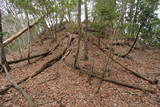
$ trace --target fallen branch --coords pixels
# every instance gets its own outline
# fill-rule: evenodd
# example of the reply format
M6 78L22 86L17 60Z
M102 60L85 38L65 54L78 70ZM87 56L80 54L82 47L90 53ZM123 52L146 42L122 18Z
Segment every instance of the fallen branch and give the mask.
M140 87L135 86L125 83L118 81L110 79L104 78L103 78L99 75L94 74L93 72L89 72L85 70L79 69L81 73L86 74L92 77L94 77L103 81L109 82L114 84L126 87L139 90L142 91L148 92L154 94L158 93L157 92L153 90L147 89Z
M103 53L107 54L105 52L107 51L97 45L96 43L91 43L100 49L102 52L103 50ZM106 45L105 49L110 50L114 52L115 50L114 49L107 46ZM116 53L111 53L115 55L115 56L122 57L120 54ZM127 56L125 58L129 59L131 58ZM104 43L102 42L102 44L106 44Z
M24 90L19 86L18 85L16 82L12 80L10 74L9 74L7 69L5 65L2 65L3 68L6 74L6 79L13 85L11 86L15 86L14 87L19 93L23 95L23 96L28 102L31 107L36 107L36 106L32 100L32 98L28 95L26 91Z
M20 84L26 81L30 78L33 78L44 71L45 69L51 66L61 59L65 53L67 49L66 47L63 52L55 58L53 58L42 66L42 67L30 76L28 76L18 82L17 84ZM13 85L12 84L8 86L4 89L0 91L0 93L1 95L8 91L10 88L13 88Z
M15 34L13 35L3 42L4 47L19 37L24 33L30 29L35 25L39 23L45 16L45 15L41 17L36 21L32 23L31 22L31 26L30 24L28 29L28 26L24 28Z
M160 72L149 72L146 74L153 74L157 76L160 76Z
M63 60L70 54L72 50L71 49L67 51L65 55L60 59Z
M33 73L30 77L33 78L42 72L46 69L54 64L60 60L66 52L68 48L65 48L62 53L55 58L53 58L47 62L37 71Z
M1 90L0 91L0 95L4 95L8 90L14 87L15 86L11 84L11 85L4 86L7 87ZM17 83L18 85L28 80L29 78L29 76L26 77L18 82Z
M111 45L116 46L132 46L128 43L130 42L114 42L116 43L112 43Z
M66 53L68 48L69 48L71 44L74 39L69 39L69 41L67 45L61 54L59 55L55 58L53 58L47 62L37 71L33 74L32 74L31 78L33 78L42 72L46 69L54 64L63 58L63 57Z
M100 73L91 71L88 71L88 69L84 69L78 68L77 70L82 74L84 74L89 75L87 76L94 78L92 77L99 79L103 81L112 83L118 85L130 88L135 89L142 91L147 92L154 94L158 93L157 92L153 90L147 89L140 87L134 86L129 84L114 80L106 78L102 78ZM64 64L70 68L74 67L73 66L69 64L66 63Z
M137 72L134 71L126 67L119 62L112 58L111 57L112 60L123 68L128 71L132 74L135 75L135 76L147 81L152 84L156 84L157 82L158 81L153 81L145 77Z
M42 56L46 56L51 52L49 51L43 53L42 54L34 55L33 56L20 59L13 61L8 61L8 64L13 64L17 63L30 59L36 58Z
M30 76L28 76L18 82L17 84L20 84L26 81L30 78L33 78L44 71L46 69L54 64L59 61L60 61L63 56L63 54L64 56L66 52L70 45L67 45L66 47L61 54L56 57L52 58L51 60L47 62L37 71ZM2 90L0 90L0 95L2 95L6 93L10 88L13 88L13 85L12 84L8 86L4 89ZM71 39L68 41L70 41L69 44L72 44L70 42L71 42L75 39Z
M139 78L140 78L147 81L152 84L157 84L157 81L153 81L145 77L137 72L134 71L126 67L118 61L110 57L109 58L111 59L116 63L126 70L127 71ZM105 54L106 54L106 51L103 49L99 47L98 48L99 50Z
M35 58L40 57L44 57L50 54L51 54L51 52L57 49L59 45L58 43L52 50L46 52L36 55L35 55L28 57L20 59L13 61L8 61L8 64L13 64L21 62L26 60Z

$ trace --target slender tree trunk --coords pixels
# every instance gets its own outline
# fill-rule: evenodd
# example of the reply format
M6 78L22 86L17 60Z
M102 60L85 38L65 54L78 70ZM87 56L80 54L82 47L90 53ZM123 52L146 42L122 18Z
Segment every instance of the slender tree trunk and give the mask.
M28 64L30 64L30 57L32 49L31 48L31 40L32 36L31 38L31 32L29 27L30 25L29 17L27 11L26 13L27 23L28 29L28 33L27 31L28 35L28 55L27 55L29 59L28 60Z
M82 0L79 0L78 3L78 17L79 31L79 35L77 47L77 51L75 56L74 65L73 66L75 69L78 68L77 61L78 63L78 59L80 48L80 44L82 32L81 25L81 4Z
M134 41L134 42L129 50L126 54L122 55L122 57L125 57L129 55L133 49L137 41L142 28L143 28L144 24L145 26L146 19L144 19L144 20L140 26L138 31L136 35L136 37Z
M0 34L1 32L0 37L0 64L1 64L5 65L8 71L10 70L10 67L7 62L6 59L4 51L3 40L3 35L2 31L3 33L2 26L2 17L1 8L0 10Z
M84 60L88 60L88 35L87 31L85 32L84 41L85 41L84 44ZM85 15L86 25L86 29L88 29L88 13L87 0L85 2Z
M58 22L58 18L56 14L55 18L54 31L54 39L57 40L57 35L56 31L57 31L56 27Z
M22 59L23 58L24 58L25 55L24 54L22 46L23 40L19 38L18 41L19 46L18 49L19 47L18 51L19 49L19 53Z
M131 0L130 2L129 0L129 6L130 4L129 9L128 16L129 20L127 21L132 22L133 18L135 5L134 6L135 0Z
M135 9L135 13L133 17L133 19L131 23L133 24L133 27L131 31L131 36L132 34L135 35L136 34L135 29L136 26L135 25L137 22L137 16L139 12L138 13L139 4L141 0L137 0L136 6Z
M69 22L71 22L71 12L69 7L67 11L68 15L67 13L68 17Z
M122 0L122 9L121 14L122 12L120 19L120 24L123 25L124 24L125 14L126 16L127 5L127 1L125 1L123 2Z
M50 18L51 17L47 16L48 20L46 20L50 23L48 23L49 25L48 30L49 35L53 35L52 29L51 28L52 24L51 23L52 23ZM48 26L48 25L47 25L47 26Z
M31 106L29 107L37 107L37 106L33 101L31 96L22 88L14 81L8 71L7 67L5 65L1 65L3 68L6 74L6 78L15 88L19 93L23 95L23 97L27 100L29 105Z

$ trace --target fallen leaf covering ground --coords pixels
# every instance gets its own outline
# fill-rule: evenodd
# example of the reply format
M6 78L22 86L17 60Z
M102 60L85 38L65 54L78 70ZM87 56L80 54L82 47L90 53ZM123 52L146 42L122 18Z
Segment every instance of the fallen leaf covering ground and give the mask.
M91 85L87 82L88 76L83 74L79 74L79 72L67 66L67 64L73 64L74 56L76 50L77 38L72 44L70 48L72 50L70 54L65 59L65 61L62 60L50 67L45 70L45 71L34 78L27 81L19 85L28 92L30 96L32 96L34 102L40 107L102 107L160 107L160 93L154 94L146 93L141 91L128 88L116 85L111 83L105 82L102 83L100 90L98 94L95 93L99 85L99 80L93 78ZM153 73L160 71L160 49L154 49L134 50L130 55L131 59L114 57L114 58L122 63L122 64L131 69L142 74L151 79L160 78ZM31 60L32 64L27 64L27 61L16 64L11 65L12 70L11 74L15 81L18 81L32 74L36 71L46 62L53 57L59 54L63 50L67 43L68 38L66 38L61 42L59 47L50 55L46 57L42 58L36 58ZM112 62L111 74L109 78L134 85L146 88L155 90L159 92L160 90L160 85L152 85L147 82L132 75L126 72L118 65ZM106 56L96 47L89 42L89 60L87 61L82 60L83 56L83 46L84 44L82 40L81 45L81 49L79 59L79 66L84 67L90 64L94 66L94 72L100 72L104 69L106 62ZM5 94L0 96L0 107L29 107L27 102L13 87ZM40 42L42 40L38 39L34 40L32 48L32 54L38 54L44 52L53 48L57 43L57 42L52 43L52 36L43 36L44 40L43 46ZM0 75L0 89L5 88L6 84L9 84L7 80L6 81L5 76L2 72ZM120 52L126 51L130 47L124 46L116 46L115 49ZM63 37L65 37L65 32L59 32L58 35L58 40L56 41L61 41ZM17 51L12 54L18 58L20 57ZM11 60L11 56L7 56L8 60ZM27 53L27 49L25 49L26 55Z

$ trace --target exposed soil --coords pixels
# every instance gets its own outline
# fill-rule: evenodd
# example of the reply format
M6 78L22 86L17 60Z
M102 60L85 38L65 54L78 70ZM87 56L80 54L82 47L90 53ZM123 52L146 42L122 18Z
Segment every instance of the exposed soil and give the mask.
M74 59L74 55L76 51L77 38L72 44L70 48L72 49L71 53L65 59L65 61L62 60L50 67L45 70L45 71L34 78L27 81L19 85L28 92L30 96L32 96L35 103L38 104L38 107L85 107L160 107L160 93L154 94L146 93L141 91L128 88L116 85L111 83L105 82L102 83L100 90L97 95L96 92L100 80L93 79L91 86L87 81L89 76L83 74L79 74L79 72L66 65L69 64L73 64ZM134 50L130 55L131 59L114 57L115 59L119 61L124 65L129 68L144 75L152 80L160 78L153 73L160 71L160 49L146 49L144 50ZM56 41L61 41L60 46L50 55L46 57L33 59L31 60L32 64L27 64L27 61L22 62L17 64L11 65L12 71L13 72L9 72L16 81L23 79L25 77L30 75L36 71L46 62L53 57L59 54L63 50L67 43L68 38L66 38L62 41L62 40L66 35L65 31L58 33L58 40ZM160 85L153 85L143 80L138 78L131 74L124 72L124 69L118 65L112 62L111 74L109 78L141 87L156 90L154 91L160 92ZM82 68L87 67L89 64L94 66L94 72L102 72L106 64L107 60L106 56L95 46L89 41L89 60L84 62L83 57L83 40L81 43L81 49L79 59L79 66ZM0 107L29 107L27 102L13 87L4 95L0 95ZM57 42L52 43L52 36L43 36L44 40L43 46L40 39L34 40L32 49L33 49L32 54L36 54L44 52L53 48L57 43ZM6 84L9 84L5 78L5 76L2 72L0 75L0 90L5 88ZM119 52L123 52L130 47L124 46L117 46L113 47ZM12 53L19 58L18 52ZM8 60L12 60L11 56L8 56ZM25 49L26 55L27 53L27 49ZM92 42L96 42L94 39ZM77 36L76 34L72 36ZM105 41L107 45L107 41Z

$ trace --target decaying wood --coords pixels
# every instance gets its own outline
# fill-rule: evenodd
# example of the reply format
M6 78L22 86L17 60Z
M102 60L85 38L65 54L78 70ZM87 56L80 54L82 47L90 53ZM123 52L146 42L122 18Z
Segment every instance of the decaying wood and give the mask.
M55 58L55 57L50 60L43 65L40 69L33 74L32 74L31 78L33 78L42 72L46 69L54 64L60 60L66 52L68 48L65 48L62 53Z
M112 58L111 57L112 60L123 68L127 71L128 71L132 74L135 75L135 76L147 81L152 84L156 84L157 82L158 81L153 81L145 77L137 72L134 71L124 66L124 65Z
M1 95L5 94L8 90L14 87L15 86L11 84L11 85L4 86L7 87L1 90L0 91L0 95ZM28 80L29 78L29 76L26 77L18 82L17 83L18 85Z
M3 45L4 47L19 37L24 33L27 31L29 31L27 30L30 29L35 25L39 23L45 16L46 15L43 16L36 21L30 24L29 27L30 28L28 28L28 26L24 28L15 34L13 35L3 42Z
M67 44L67 45L61 54L56 57L53 58L47 62L37 71L33 74L32 74L31 78L35 77L36 76L42 72L46 69L54 64L63 58L63 57L67 51L67 50L71 44L71 42L75 39L69 39L69 44Z
M158 83L156 82L158 81L154 81L147 78L137 72L130 69L125 66L118 61L110 57L114 62L123 68L130 73L136 76L137 77L149 82L149 83L154 84ZM99 47L98 48L99 50L105 54L106 54L106 51L103 49Z
M160 76L160 72L149 72L146 74L153 74L157 76Z
M115 46L132 46L128 43L130 42L116 42L111 45Z
M64 53L64 56L60 59L63 60L70 54L72 50L71 49L67 51L65 55Z
M139 90L141 91L148 92L154 94L158 93L157 92L153 90L147 89L141 87L135 86L129 84L114 80L106 78L102 78L101 75L96 75L95 73L89 72L85 70L81 69L79 69L81 73L86 74L92 77L94 77L103 81L112 83L117 85L126 87Z
M56 57L53 58L43 65L40 69L35 72L30 76L28 76L18 82L17 84L20 84L28 80L29 78L33 78L44 71L46 69L51 66L57 62L62 58L65 53L67 49L66 47L61 54ZM13 85L12 84L8 86L4 89L2 90L0 90L0 94L4 94L11 88L13 88Z
M100 49L102 51L106 52L106 50L105 50L101 47L99 47L99 45L95 43L91 43ZM114 49L107 46L105 46L105 49L109 50L110 52L110 50L114 52L115 50ZM119 57L123 57L119 54L117 53L111 53L114 55ZM129 59L131 58L127 56L125 58ZM100 42L104 44L106 43Z
M48 51L37 55L35 55L28 57L20 59L13 61L8 61L8 64L13 64L21 62L26 60L35 58L43 56L47 56L50 52L51 51Z
M64 54L65 56L65 52L66 53L68 48L69 48L70 45L67 45L66 47L61 54L56 57L53 58L44 64L40 69L35 72L30 76L28 76L18 82L17 84L20 84L26 81L31 78L33 78L44 71L46 69L56 63L61 60L61 57L62 59ZM6 93L10 88L14 88L13 87L12 83L11 85L5 86L7 87L2 90L0 90L0 95L2 95ZM68 41L70 41L69 44L71 44L70 42L71 42L75 39L71 39Z
M13 85L15 89L21 94L22 94L22 95L28 102L30 106L31 107L36 107L36 103L35 105L34 102L32 100L31 96L29 96L27 92L19 86L18 85L15 81L12 80L10 74L9 74L7 69L5 65L2 65L3 68L6 74L6 78L12 85L12 87Z
M58 43L53 49L43 53L35 55L28 57L17 60L13 61L8 61L8 64L13 64L21 62L26 60L35 58L40 57L44 57L50 54L51 54L51 52L57 49L59 45Z
M158 93L154 90L147 89L140 87L131 85L127 83L125 83L118 81L106 78L102 78L100 73L96 72L90 71L88 69L78 68L80 69L76 69L82 74L88 75L88 76L93 78L93 77L97 79L99 79L103 81L108 82L121 86L129 88L138 90L151 93L154 94ZM68 67L73 69L73 66L67 63L65 63L66 67L67 65Z

